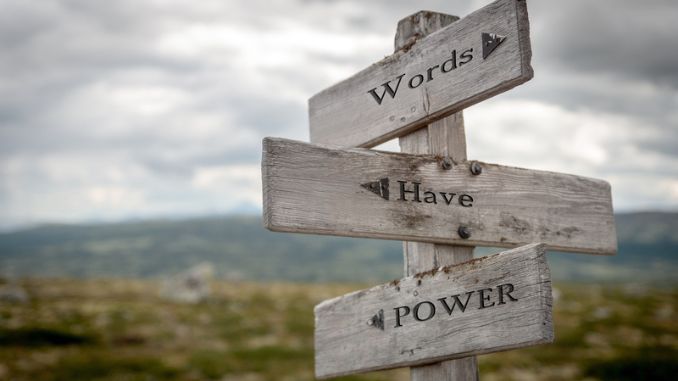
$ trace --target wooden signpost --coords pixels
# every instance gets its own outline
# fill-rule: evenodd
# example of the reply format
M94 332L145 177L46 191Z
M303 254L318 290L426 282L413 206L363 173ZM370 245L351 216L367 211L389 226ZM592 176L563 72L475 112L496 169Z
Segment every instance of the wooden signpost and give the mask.
M608 255L617 253L616 237L609 185L602 180L467 161L462 109L531 79L529 27L525 0L498 0L460 20L453 16L423 11L399 21L394 54L311 98L309 102L311 140L315 145L270 137L264 140L262 167L264 195L264 225L278 231L404 240L405 279L323 302L316 307L316 375L321 378L410 365L412 381L478 380L475 355L550 342L552 338L550 277L544 254L545 249ZM521 247L492 256L473 260L473 246ZM370 147L398 136L403 154L374 151L356 147Z

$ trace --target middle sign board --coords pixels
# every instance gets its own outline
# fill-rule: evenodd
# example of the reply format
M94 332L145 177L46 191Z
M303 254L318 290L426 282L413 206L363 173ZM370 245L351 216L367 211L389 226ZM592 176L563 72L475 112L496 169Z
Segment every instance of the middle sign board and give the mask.
M464 162L447 169L443 157L384 152L362 149L334 149L285 139L265 138L263 144L264 225L274 231L321 234L479 246L511 247L532 242L543 242L552 250L609 255L616 254L617 244L609 183L601 180L543 171L530 170L477 162Z

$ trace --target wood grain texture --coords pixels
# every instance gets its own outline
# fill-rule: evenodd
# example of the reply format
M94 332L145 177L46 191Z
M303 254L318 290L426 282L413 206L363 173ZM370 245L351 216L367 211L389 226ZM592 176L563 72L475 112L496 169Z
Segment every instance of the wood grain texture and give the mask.
M310 140L315 143L338 145L342 147L370 147L415 130L420 127L523 83L532 78L533 72L530 65L531 53L526 2L522 0L498 0L456 22L409 45L351 77L313 96L309 101ZM429 81L428 69L441 64L451 57L453 49L459 54L468 49L473 49L472 60L444 73L438 68L434 68ZM481 33L495 33L507 37L491 55L483 59ZM380 105L368 91L376 88L379 95L383 89L382 84L391 81L394 89L396 77L404 75L393 98L386 93ZM409 80L420 74L426 78L419 87L416 80L409 87Z
M403 242L405 265L405 275L407 276L444 266L462 263L473 259L473 247L453 245L435 244L420 242ZM460 358L434 363L427 362L423 365L410 367L411 381L473 381L479 379L477 360L474 355Z
M359 149L335 149L283 139L265 138L263 146L264 225L274 231L324 234L480 246L511 247L531 242L545 242L550 249L595 254L615 254L617 245L609 184L605 181L569 175L481 163L482 175L471 176L469 162L462 162L447 170L442 169L439 157L428 155L414 155ZM413 181L421 183L420 190L470 195L473 199L472 207L464 207L454 201L447 205L439 195L437 204L399 200L399 180L407 181L411 190ZM388 177L391 184L391 198L386 200L359 185ZM470 239L461 239L458 234L458 226L466 226L471 232Z
M467 160L465 132L463 116L461 111L399 138L401 152L407 153L440 155L449 158L456 164ZM470 246L435 244L420 242L403 242L403 247L405 266L405 276L444 266L461 263L473 259L474 247ZM430 363L410 368L411 381L475 381L479 379L477 360L475 355L436 363ZM399 30L403 20L399 24Z
M467 158L463 112L458 112L400 138L399 142L402 153L436 155L442 157L448 157L456 164L465 162ZM420 242L404 242L403 246L405 265L405 276L425 271L442 266L456 264L473 259L473 246L465 246L445 245Z
M403 245L405 260L405 275L409 276L435 268L461 263L473 259L473 246L464 246L405 241Z
M461 19L457 16L435 12L427 11L419 11L400 20L398 23L394 40L394 51L396 52L400 50L409 48L422 38L448 26L448 25Z
M543 244L531 244L519 248L456 265L441 268L323 302L315 307L315 320L316 376L322 378L404 366L518 348L553 341L551 282ZM439 299L444 298L452 306L454 295L458 295L463 303L467 303L463 310L459 303L449 312ZM500 286L504 290L512 289L512 298L500 297ZM375 324L374 315L383 317L383 325ZM485 301L481 302L480 289L484 289ZM402 306L408 306L411 311L407 314ZM435 306L435 314L430 306L429 302Z

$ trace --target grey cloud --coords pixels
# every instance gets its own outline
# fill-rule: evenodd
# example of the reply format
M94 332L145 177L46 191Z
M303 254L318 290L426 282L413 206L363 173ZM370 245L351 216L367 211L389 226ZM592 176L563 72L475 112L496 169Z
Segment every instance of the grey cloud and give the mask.
M530 82L502 96L508 98L523 98L536 99L558 105L568 109L585 109L626 115L643 120L669 130L671 126L675 127L675 121L671 120L669 111L678 107L678 101L673 91L662 87L648 86L632 81L624 81L614 77L574 71L557 71L543 63L534 63L535 78Z
M649 80L658 85L678 88L678 51L676 43L678 9L674 0L656 0L646 1L624 0L607 0L591 1L577 0L558 3L556 8L552 2L534 1L530 3L533 22L537 27L532 34L536 47L535 51L550 64L568 70L617 75L621 80L628 78L645 81Z
M536 99L569 109L608 113L625 117L638 123L638 133L626 142L642 153L649 154L657 152L667 157L678 158L678 120L670 114L678 107L678 49L672 49L678 30L678 9L674 1L664 0L640 1L616 0L587 1L576 0L564 2L533 1L529 3L535 77L532 81L502 96L508 99L513 98Z
M335 82L334 71L357 71L390 53L391 46L316 51L302 44L298 51L289 52L300 64L276 63L263 48L252 64L257 70L239 66L243 47L250 33L265 32L273 36L290 25L337 36L383 36L385 41L391 41L398 20L422 8L462 16L491 1L342 1L225 1L161 3L130 0L99 2L84 0L43 2L26 0L0 0L0 111L0 172L17 158L41 160L66 155L78 157L84 162L99 160L142 169L148 179L122 178L119 185L136 187L168 209L162 198L167 196L187 209L205 195L185 185L200 168L258 163L261 153L260 138L269 135L306 139L309 133L305 98ZM676 94L678 55L672 47L678 27L675 5L668 1L634 2L624 0L551 2L532 0L529 4L532 25L535 77L532 81L496 98L497 100L530 99L570 109L608 113L639 122L647 130L623 144L641 152L657 152L669 158L678 157L678 126L674 110L678 109ZM124 109L107 112L100 99L87 99L88 88L103 83L113 90L129 87L167 88L187 95L187 99L167 110L147 117ZM201 57L158 50L157 41L163 35L187 28L220 27L243 32L227 45L201 50ZM33 190L65 192L63 184L54 184L45 173L24 175ZM194 129L205 117L219 126L207 135ZM81 178L82 186L107 182L98 178ZM0 192L0 213L7 208L7 193ZM622 165L608 167L611 174L625 173ZM628 152L610 145L612 156ZM164 186L173 187L171 197L162 192ZM656 169L658 176L674 173Z
M261 159L261 151L260 142L257 144L247 145L226 151L197 153L189 157L180 158L174 157L162 157L158 155L147 154L138 156L138 163L149 172L157 175L183 179L188 180L194 175L197 168L206 167L217 167L225 164L234 165L255 163Z
M670 156L678 158L678 133L674 128L673 133L660 136L653 139L642 138L638 144L640 147L649 152L658 152L668 156ZM657 171L663 171L667 167L664 166L657 168ZM678 176L678 168L675 168L673 172L674 175Z
M248 101L238 100L233 100L232 104L234 108L240 111L237 117L237 123L241 128L250 129L255 129L264 134L274 134L285 135L285 131L294 130L307 129L306 105L282 100L266 99L257 99L256 97Z

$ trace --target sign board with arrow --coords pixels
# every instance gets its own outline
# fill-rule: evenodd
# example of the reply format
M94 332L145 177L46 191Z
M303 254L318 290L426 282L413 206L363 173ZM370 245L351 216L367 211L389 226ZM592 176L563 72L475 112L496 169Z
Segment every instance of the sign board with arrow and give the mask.
M508 247L533 242L544 242L552 250L611 255L616 253L616 237L609 184L604 181L576 176L475 162L466 162L447 166L441 157L429 155L415 155L359 149L334 149L283 139L265 138L263 144L264 225L275 231L322 234L482 246Z
M407 366L546 343L553 341L551 281L543 244L532 244L458 265L444 267L326 301L315 307L315 322L316 375L321 378L389 368Z
M264 225L274 231L405 240L405 268L406 278L320 303L315 309L316 376L322 378L411 365L412 381L478 380L476 355L553 341L551 285L544 249L607 255L616 254L617 246L609 183L603 180L468 161L461 109L517 86L533 77L526 0L498 0L460 20L454 16L422 11L399 21L394 54L311 98L309 105L311 144L272 138L264 138L262 168L263 179ZM492 256L471 260L473 246L524 246ZM410 154L382 152L365 149L399 136L402 149Z
M533 77L527 12L525 0L498 0L454 23L405 47L353 76L313 96L309 101L309 114L311 142L349 147L370 147L410 132L426 124L521 84Z

